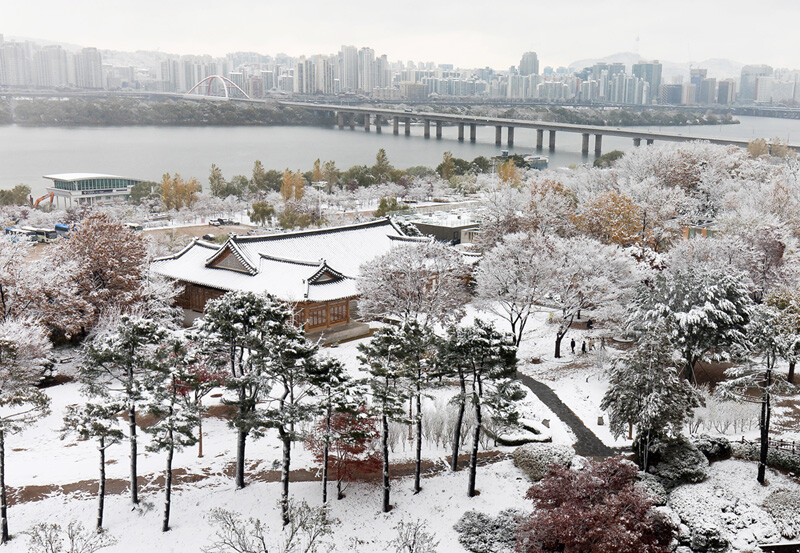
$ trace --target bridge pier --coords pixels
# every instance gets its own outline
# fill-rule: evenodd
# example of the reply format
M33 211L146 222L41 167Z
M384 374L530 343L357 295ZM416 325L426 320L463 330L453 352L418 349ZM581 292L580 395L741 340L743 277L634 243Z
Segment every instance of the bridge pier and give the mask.
M470 124L470 141L473 143L477 142L476 141L476 131L477 125L473 123L474 124Z
M600 134L596 134L595 137L595 145L594 152L596 156L600 156L601 155L602 147L602 135Z
M544 130L542 129L537 129L536 132L537 137L536 142L536 150L541 151L543 147L543 142Z
M400 120L399 116L394 116L393 119L393 134L398 136L399 132L399 122Z
M340 112L341 113L337 113L338 127L341 131L344 127L344 114Z
M634 146L637 147L641 145L641 138L634 138L633 141Z
M355 114L348 114L347 118L350 129L353 130L355 129Z
M371 131L370 130L370 114L365 113L364 116L364 130L367 132Z
M590 135L587 133L583 133L582 136L582 143L581 154L584 156L588 156L589 148L589 143Z
M458 141L463 142L464 140L464 123L459 121L458 126Z
M647 139L646 142L647 145L653 145L654 141L654 139Z
M514 127L508 126L508 131L507 144L509 148L513 147L514 143Z
M502 144L502 126L496 126L495 143L498 147Z
M550 129L549 134L549 151L555 151L556 143L556 131Z
M406 117L404 123L404 132L405 136L410 136L411 132L411 117Z
M441 140L442 136L442 121L436 121L436 138Z
M381 116L377 114L374 117L375 129L378 134L382 133L382 125Z
M426 119L424 121L424 138L430 138L430 120Z

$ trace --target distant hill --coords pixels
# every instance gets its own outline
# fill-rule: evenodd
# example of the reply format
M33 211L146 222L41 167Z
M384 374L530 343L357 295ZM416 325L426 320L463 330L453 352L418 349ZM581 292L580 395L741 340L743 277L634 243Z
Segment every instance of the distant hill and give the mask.
M701 61L683 62L674 62L666 60L660 60L663 66L662 77L667 82L680 75L685 79L689 78L691 68L703 68L708 69L708 76L718 79L733 78L739 77L743 64L734 60L714 58ZM649 61L653 59L631 52L622 52L613 54L600 58L590 58L578 60L569 65L569 69L573 71L579 71L596 63L624 63L628 72L630 72L632 65L641 60Z

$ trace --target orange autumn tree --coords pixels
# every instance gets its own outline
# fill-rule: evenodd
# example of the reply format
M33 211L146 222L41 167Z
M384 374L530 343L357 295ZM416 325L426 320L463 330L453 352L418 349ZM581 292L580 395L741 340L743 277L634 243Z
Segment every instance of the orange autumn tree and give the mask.
M305 177L301 174L299 170L293 173L288 168L283 173L280 193L284 200L294 200L298 201L302 199L305 191Z
M614 190L610 190L592 198L586 204L583 209L574 219L576 225L581 232L606 244L615 244L623 247L638 243L642 240L641 229L642 209L628 197Z
M498 167L498 176L503 183L515 186L520 183L520 172L513 159L509 159Z
M162 200L167 210L189 208L197 201L197 194L201 191L201 186L194 177L186 181L178 174L172 175L167 173L162 176L161 191Z

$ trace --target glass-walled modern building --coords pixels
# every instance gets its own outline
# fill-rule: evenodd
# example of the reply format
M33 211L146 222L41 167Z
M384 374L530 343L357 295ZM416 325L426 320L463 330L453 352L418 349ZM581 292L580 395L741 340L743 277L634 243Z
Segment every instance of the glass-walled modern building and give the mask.
M53 180L53 185L47 188L48 192L53 194L57 206L66 207L81 203L96 203L101 201L118 199L125 200L129 199L131 188L143 180L110 175L90 173L67 173L63 174L44 175L44 179Z

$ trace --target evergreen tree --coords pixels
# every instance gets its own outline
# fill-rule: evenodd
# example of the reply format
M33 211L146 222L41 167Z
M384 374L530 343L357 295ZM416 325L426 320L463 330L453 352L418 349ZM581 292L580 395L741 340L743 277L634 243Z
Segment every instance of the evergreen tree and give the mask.
M315 441L322 444L321 452L322 464L322 502L327 504L327 491L329 476L329 460L331 444L337 436L333 426L333 416L337 413L350 413L356 411L356 399L350 396L355 391L353 383L346 373L345 369L341 362L335 359L328 358L319 360L309 367L309 378L319 392L318 408L322 414L322 420L319 426L322 433L321 440L319 436L315 437ZM337 488L341 490L341 479L339 478ZM341 491L337 494L341 497Z
M96 527L99 532L103 525L105 490L106 486L105 457L106 450L124 439L124 435L119 426L117 414L124 409L123 405L105 402L95 403L90 402L80 406L76 405L68 406L64 419L64 426L62 430L62 440L66 435L75 434L81 440L97 439L99 455L98 508L96 522Z
M673 438L680 435L683 427L691 416L694 408L700 405L700 396L690 384L679 376L679 365L673 358L673 349L669 338L670 329L662 325L654 328L642 336L634 348L614 361L609 371L609 388L604 396L600 408L609 413L609 427L615 438L625 435L631 429L635 430L635 449L641 468L646 471L649 465L649 453L654 441L660 438Z
M462 373L469 384L468 398L472 404L475 414L475 427L471 448L469 471L468 494L472 498L476 493L476 478L477 460L485 406L497 424L515 424L518 417L514 403L526 395L515 381L510 380L516 375L516 347L512 336L497 331L492 325L477 318L473 325L452 329L444 346L447 361L457 373ZM457 460L458 442L453 443L453 455ZM451 460L451 468L457 461ZM460 427L457 431L460 442Z
M781 333L780 313L775 308L765 305L759 305L751 311L752 317L747 327L747 335L750 360L740 365L731 367L725 371L728 380L718 385L718 390L724 397L762 404L759 422L760 436L760 452L757 479L760 484L765 484L766 466L769 450L769 439L773 396L796 392L796 388L786 380L784 376L775 372L775 364L785 347L784 339ZM757 396L752 395L752 390L757 390Z
M47 339L46 329L33 319L27 318L8 319L0 324L0 414L0 544L5 544L9 539L7 508L7 494L5 476L5 439L7 434L15 434L49 413L49 397L36 387L52 344Z
M209 188L211 195L221 198L224 198L228 196L228 189L227 184L223 176L220 168L214 164L212 164L209 175Z
M289 524L289 493L291 452L292 442L299 440L299 425L312 419L317 407L310 398L316 393L315 380L312 373L314 365L313 357L317 350L316 345L306 340L303 331L292 324L292 312L289 307L276 305L271 309L275 319L263 335L264 344L260 350L253 352L255 358L254 362L261 365L265 374L272 384L272 389L266 398L266 405L260 417L263 426L277 429L282 445L281 482L281 511L284 526Z
M226 386L233 393L233 397L223 399L224 403L236 407L237 412L230 424L237 432L235 483L237 488L245 487L245 448L248 435L260 437L266 424L256 406L267 397L273 384L263 361L269 358L273 346L268 338L273 326L283 325L287 317L287 309L271 296L245 292L230 292L217 299L207 302L205 315L199 326L199 339L203 342L210 359L222 362L220 367L226 370Z
M741 275L725 270L700 266L674 270L657 275L651 284L641 287L629 315L628 323L631 328L646 331L651 328L663 326L670 328L673 347L683 358L683 375L691 382L695 381L694 372L696 363L701 360L729 358L732 352L746 347L746 330L753 304Z
M99 329L84 348L84 362L81 368L81 380L89 394L105 398L113 398L117 396L126 405L128 413L130 456L130 490L132 503L138 504L137 459L137 428L136 424L137 408L145 399L146 382L159 368L159 347L166 336L166 330L154 321L135 315L126 314L117 316L112 315L102 322Z
M370 374L368 382L373 403L373 410L381 420L381 446L383 458L382 471L382 512L390 512L389 445L389 421L406 421L404 408L408 395L400 384L403 373L402 360L404 356L402 336L398 328L384 327L377 331L370 342L358 345L360 363Z
M166 451L165 488L165 499L162 523L162 532L169 531L174 451L196 444L198 439L193 433L199 422L198 409L189 392L183 383L191 377L186 363L187 345L183 339L176 338L164 348L168 350L162 357L163 361L160 371L154 373L147 384L150 392L150 400L147 405L149 413L155 416L155 423L145 430L152 438L146 449L155 452Z

